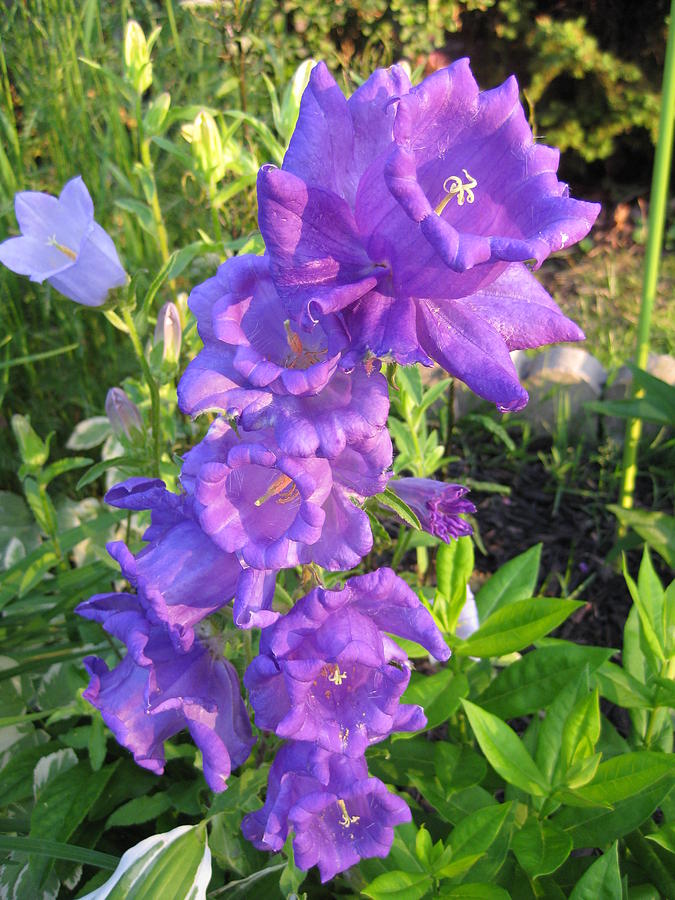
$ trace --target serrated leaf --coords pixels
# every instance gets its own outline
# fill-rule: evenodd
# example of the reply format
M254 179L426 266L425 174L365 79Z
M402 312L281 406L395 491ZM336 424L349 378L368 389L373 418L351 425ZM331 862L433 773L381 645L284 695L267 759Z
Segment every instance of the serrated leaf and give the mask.
M529 598L534 594L538 575L542 548L543 544L537 544L531 548L500 567L497 571L481 588L476 597L476 602L481 622L486 620L491 613L512 602Z
M511 728L500 719L466 700L461 701L481 749L493 769L509 783L535 796L545 796L549 790L549 785L522 742Z
M572 841L568 834L550 822L544 821L540 822L534 819L530 818L523 827L514 837L512 843L512 848L520 865L532 879L552 873L558 869L570 855L573 846Z
M618 845L615 841L612 847L592 864L577 883L570 895L569 900L616 900L622 896L622 885L618 854Z
M211 855L206 838L206 828L202 825L192 826L180 826L167 833L155 835L146 839L125 852L111 878L97 889L86 895L80 900L126 900L132 896L135 900L156 900L161 897L185 898L189 900L205 900L207 888L211 878Z
M470 637L460 643L450 642L454 652L459 655L483 658L502 656L525 648L550 632L565 620L573 612L584 604L574 601L543 597L515 601L498 609L490 615Z

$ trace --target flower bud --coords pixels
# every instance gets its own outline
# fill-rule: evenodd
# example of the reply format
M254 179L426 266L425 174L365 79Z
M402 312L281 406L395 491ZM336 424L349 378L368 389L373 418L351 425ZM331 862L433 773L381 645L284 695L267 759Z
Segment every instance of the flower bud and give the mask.
M124 44L124 60L127 79L138 93L142 94L152 84L152 65L150 59L151 49L160 31L156 29L148 41L139 23L134 20L129 20L126 28Z
M144 427L140 412L137 407L129 398L123 389L114 386L108 391L105 403L105 411L116 437L123 437L132 442L142 435Z
M143 124L145 134L150 137L161 134L166 122L171 102L171 98L169 92L163 92L150 103L144 117Z
M154 345L163 344L162 355L162 362L171 366L177 365L180 354L182 335L180 316L177 306L172 302L167 302L160 308L154 333Z
M193 123L184 125L181 131L182 136L191 144L192 152L198 167L207 182L214 184L221 180L225 172L227 164L224 154L222 139L217 124L212 116L206 110L201 110L197 115Z

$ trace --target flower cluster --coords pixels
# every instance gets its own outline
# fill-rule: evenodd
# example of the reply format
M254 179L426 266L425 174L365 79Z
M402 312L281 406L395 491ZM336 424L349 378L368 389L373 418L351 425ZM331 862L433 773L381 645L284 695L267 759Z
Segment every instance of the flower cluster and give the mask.
M391 479L392 446L387 429L389 393L381 362L439 364L501 410L518 410L528 401L508 352L583 336L536 281L528 266L584 237L598 213L596 205L573 200L556 176L558 153L534 142L512 79L493 91L480 92L464 59L412 87L402 66L376 72L347 100L323 63L314 67L301 103L298 121L281 169L264 165L258 177L259 223L267 252L230 259L189 295L203 347L179 380L178 403L186 414L216 413L207 434L182 460L179 492L171 493L159 479L132 478L108 491L107 503L132 511L150 511L145 547L135 555L120 541L108 546L131 590L94 596L77 609L127 646L127 654L113 670L97 657L85 660L92 679L85 695L140 765L160 774L164 766L164 741L186 727L201 751L205 777L213 791L224 790L230 769L246 761L254 740L235 669L223 656L220 618L231 603L234 626L261 629L259 652L243 675L258 726L285 740L272 765L264 807L243 819L244 834L259 848L278 852L292 831L297 865L318 866L324 881L366 856L387 856L396 824L411 818L407 805L367 771L365 750L397 731L419 731L426 723L422 708L400 703L411 675L407 656L395 638L415 641L441 662L450 656L442 635L417 595L390 568L355 576L333 591L319 584L282 616L273 606L277 573L284 568L313 565L311 572L349 570L359 565L374 543L365 501L389 487L415 512L423 528L444 541L471 533L463 515L476 511L464 488L423 478ZM111 241L93 219L91 200L80 179L73 179L58 198L20 193L15 207L23 235L0 244L0 261L86 305L101 305L109 289L127 280ZM180 333L168 310L156 325L166 364L176 365ZM120 430L141 432L120 391L109 397L109 414ZM461 626L471 631L477 620L474 603Z

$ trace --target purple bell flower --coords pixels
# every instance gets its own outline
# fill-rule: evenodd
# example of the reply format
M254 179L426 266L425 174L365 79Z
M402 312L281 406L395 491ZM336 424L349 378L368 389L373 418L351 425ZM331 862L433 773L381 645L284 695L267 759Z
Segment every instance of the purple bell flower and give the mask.
M418 731L427 723L421 707L398 703L411 678L407 656L387 634L390 633L416 641L440 659L447 659L450 652L432 618L411 589L388 568L373 573L349 579L342 590L330 591L317 587L261 635L260 655L253 660L244 677L258 727L271 730L281 737L302 741L313 741L325 749L354 758L364 754L368 746L389 736L394 731Z
M166 628L149 622L136 596L124 593L95 596L77 607L75 611L84 617L101 623L106 631L126 644L129 652L112 671L99 657L87 657L84 662L91 677L90 683L83 696L102 713L104 720L120 744L132 752L136 763L160 775L165 765L164 742L186 727L202 753L205 778L213 791L224 791L230 770L246 760L255 741L240 690L236 670L223 656L216 639L195 640L187 653L177 653Z
M31 281L41 283L47 280L57 290L73 301L88 306L101 306L106 300L109 289L126 285L127 277L112 240L100 225L95 222L93 203L82 178L78 176L67 182L58 198L39 192L19 192L15 198L15 212L22 236L7 239L0 246L0 263L18 274L30 276Z
M223 263L216 276L192 291L189 304L197 316L200 331L206 346L189 365L177 389L181 411L194 416L209 409L241 416L241 425L249 431L272 426L279 449L290 455L306 457L317 455L333 458L339 455L348 443L368 439L385 426L390 405L386 380L377 370L368 372L360 365L352 374L336 371L341 349L347 343L346 333L335 316L329 316L308 335L292 330L268 271L267 257L241 256Z
M223 551L237 553L246 565L259 569L272 570L312 562L330 569L349 569L356 565L372 546L372 535L367 514L354 503L383 490L388 478L386 471L391 462L391 442L385 428L370 439L348 447L334 460L294 457L281 452L269 430L235 432L225 421L219 419L213 423L205 439L185 456L181 479L184 488L195 498L197 515L202 528Z
M468 493L468 488L455 484L449 484L432 479L411 477L392 480L388 485L416 514L424 530L448 543L453 538L472 534L473 530L470 524L461 518L460 514L475 513L476 509L473 503L462 498Z
M581 330L565 316L523 263L533 259L538 267L550 253L577 242L590 230L600 206L570 199L566 186L557 180L558 152L534 142L513 77L495 90L480 92L465 58L432 75L412 89L402 69L377 70L347 101L324 64L314 67L301 104L297 126L281 169L262 167L258 178L259 223L270 259L271 276L295 326L309 330L325 316L342 313L352 346L340 364L348 367L369 351L379 357L389 355L402 364L437 362L503 411L520 409L528 401L508 351L583 338Z
M235 555L224 551L205 534L193 512L193 502L189 497L169 493L160 479L131 478L111 489L106 495L106 502L117 507L136 510L152 509L152 523L143 536L150 543L134 557L122 542L109 543L108 550L120 565L123 575L137 590L144 607L158 620L166 624L172 639L179 650L188 650L194 639L194 626L210 614L224 607L234 598L233 616L236 625L243 628L264 627L275 621L279 614L271 609L275 579L274 573L244 570Z
M326 882L362 859L388 856L393 840L394 826L411 820L410 810L402 799L389 791L379 779L368 777L366 761L362 757L355 759L320 751L312 744L292 742L280 748L270 770L265 804L261 809L244 817L241 828L245 836L260 850L277 851L282 848L290 829L294 832L293 847L296 866L304 870L318 865L322 882Z

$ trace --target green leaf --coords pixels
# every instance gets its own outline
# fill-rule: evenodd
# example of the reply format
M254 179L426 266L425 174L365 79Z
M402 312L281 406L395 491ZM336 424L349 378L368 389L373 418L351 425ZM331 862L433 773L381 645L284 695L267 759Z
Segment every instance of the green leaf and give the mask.
M495 771L511 784L535 796L545 796L549 790L549 785L523 744L513 730L500 719L466 700L461 700L476 738L486 758Z
M512 848L520 865L532 879L552 873L558 869L570 855L573 847L572 840L567 833L548 821L539 822L531 817L513 839Z
M575 849L606 846L610 842L626 835L638 828L643 822L647 820L673 789L674 778L663 778L651 787L623 801L616 803L613 808L564 808L556 814L553 820L555 824L569 833L573 840Z
M54 859L59 859L71 861L82 864L96 866L103 869L114 869L120 861L118 857L81 847L42 838L36 839L20 836L3 835L0 838L0 850L45 856Z
M624 509L618 505L610 504L607 508L617 517L622 524L633 528L646 543L662 556L671 568L675 568L675 518L662 512L653 512L637 509Z
M654 616L653 604L644 597L627 570L625 557L623 563L623 574L639 616L642 631L652 653L661 663L665 662L664 643L656 632L654 618L657 620L661 633L663 629L662 606Z
M675 424L675 387L630 363L627 364L633 375L636 385L643 390L650 401L665 413L671 425Z
M30 417L16 414L11 417L11 426L17 442L21 459L25 465L40 467L48 460L50 437L44 443L30 424Z
M156 238L156 230L152 210L146 203L133 198L116 198L113 204L119 208L130 213L138 222L145 232Z
M156 900L161 897L190 898L194 900L205 900L207 887L211 878L211 856L206 839L206 828L202 824L195 826L180 826L167 833L155 835L142 841L124 853L117 868L109 880L81 900L125 900L132 897L136 900Z
M112 432L111 424L106 416L97 416L83 420L76 425L67 442L66 447L71 450L86 450L100 445Z
M587 646L565 642L559 642L527 653L520 659L503 669L480 696L480 704L482 708L499 716L505 720L526 715L548 707L565 685L577 682L586 666L591 673L599 668L613 653L612 649Z
M669 754L652 751L639 751L615 757L601 764L592 782L574 791L574 795L587 802L612 805L648 790L666 776L675 777L675 757Z
M56 461L45 468L38 476L38 480L40 484L46 487L55 478L70 471L90 465L93 461L90 457L75 457L65 458Z
M424 896L432 885L432 879L428 874L420 873L413 874L408 872L395 870L384 873L376 878L362 890L363 894L373 900L418 900Z
M451 871L451 867L457 867L458 862L463 859L472 860L471 864L463 870L465 872L487 852L498 836L511 810L511 802L502 804L496 804L477 810L465 818L453 829L447 843L448 848L452 851L451 863L438 873L446 877L452 877L460 871Z
M542 637L562 623L572 612L581 607L584 603L556 598L534 598L514 601L492 613L468 639L460 643L450 642L455 654L483 658L500 656L523 649Z
M149 821L157 817L170 808L172 804L169 796L165 793L159 793L149 796L145 796L133 799L123 805L113 812L106 822L106 828L134 825Z
M467 696L469 692L469 686L466 676L462 673L454 674L451 669L446 668L431 676L427 676L417 673L413 673L409 684L402 698L403 703L415 704L423 707L427 720L426 729L434 728L446 721L459 707L460 699ZM407 739L407 733L397 734L397 740Z
M480 621L486 620L490 614L501 607L513 602L531 597L534 593L538 576L542 546L541 542L503 565L481 588L476 597L476 603L479 615Z
M593 755L594 749L600 734L601 725L600 718L599 697L597 690L579 698L567 718L562 736L562 743L560 757L560 770L565 771L578 761Z
M467 586L474 564L473 540L468 536L464 536L448 544L442 544L438 549L436 557L437 589L433 610L446 632L453 632L467 598Z
M128 457L124 455L121 455L116 457L100 461L91 467L79 480L76 486L76 491L80 491L81 489L97 479L109 469L123 465L129 462Z
M652 841L671 853L675 853L675 823L670 823L662 826L654 833L645 835L646 839Z
M651 691L621 667L609 661L605 661L593 675L593 682L603 697L618 706L629 709L650 709L656 704Z
M398 366L396 373L396 381L399 389L411 398L415 407L419 407L423 402L423 389L420 372L418 366Z
M616 900L622 896L622 886L618 855L618 845L615 841L612 847L592 864L577 883L570 895L569 900Z
M147 316L152 306L155 296L166 281L178 277L204 247L203 242L199 241L190 244L172 253L152 282L143 301L142 311Z
M307 871L299 869L296 865L294 860L293 839L290 834L283 848L283 852L287 859L286 865L280 876L279 883L279 888L284 896L297 895L302 884L308 875Z
M510 900L510 894L504 889L494 884L482 883L468 883L447 887L442 886L439 892L436 896L454 898L454 900Z
M373 499L379 503L395 512L406 524L415 529L422 530L420 522L417 516L414 512L404 501L399 498L391 488L387 487L382 493L374 495Z

